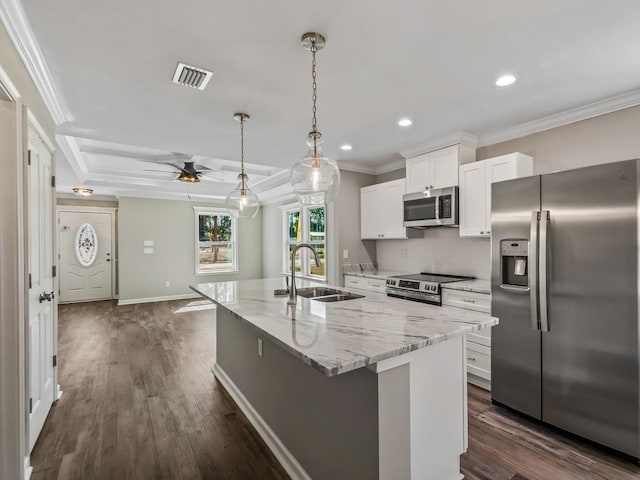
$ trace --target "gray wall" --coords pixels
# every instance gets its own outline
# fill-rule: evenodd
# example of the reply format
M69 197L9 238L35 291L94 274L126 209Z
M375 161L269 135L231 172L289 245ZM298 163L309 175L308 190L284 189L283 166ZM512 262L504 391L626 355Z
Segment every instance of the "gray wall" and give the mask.
M395 170L382 174L377 175L375 181L376 184L379 183L401 179L406 177L406 168L401 168L396 170Z
M378 479L378 375L365 368L332 377L326 377L269 340L263 339L263 357L258 356L257 349L259 335L257 331L229 313L224 307L217 307L217 332L216 361L244 395L250 403L313 479L350 480Z
M198 203L164 200L156 200L133 198L120 198L118 224L119 266L119 292L121 301L189 294L193 293L189 288L189 284L218 281L257 278L262 277L262 217L260 213L252 220L246 219L238 220L238 251L239 273L227 274L195 275L195 216L193 206L211 206ZM143 254L143 240L154 240L154 253L150 255ZM170 281L170 287L165 287L165 281Z
M376 183L375 177L371 175L342 170L341 175L341 186L340 191L334 203L334 223L337 245L337 251L334 260L333 272L337 272L337 277L330 279L330 283L343 285L343 271L342 264L347 263L367 263L376 261L376 241L371 240L361 241L360 236L360 188ZM343 258L344 250L348 250L348 259Z
M640 107L634 107L508 141L477 149L477 159L481 160L516 151L530 155L534 158L534 173L538 174L636 158L640 158Z
M271 205L262 206L262 222L263 226L262 239L262 251L263 263L262 268L264 278L276 277L281 275L283 267L283 252L284 246L282 219L282 211L279 207L284 204L292 203L294 199L285 202Z
M24 241L25 219L22 213L22 189L24 174L22 158L25 153L16 141L14 116L15 106L3 102L1 118L4 123L0 132L0 167L2 171L0 178L0 272L0 479L20 479L24 475L25 441L25 422L24 357L26 350L24 326L25 302L27 292L24 271L26 245ZM20 94L22 103L31 110L50 139L55 140L55 128L53 120L4 28L0 24L0 64Z

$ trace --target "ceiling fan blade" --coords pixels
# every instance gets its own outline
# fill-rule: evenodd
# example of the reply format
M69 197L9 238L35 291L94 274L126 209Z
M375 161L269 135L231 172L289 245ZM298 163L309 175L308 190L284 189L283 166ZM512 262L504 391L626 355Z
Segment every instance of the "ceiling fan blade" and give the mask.
M225 180L219 177L215 177L203 175L199 175L200 179L204 181L215 183L220 183L224 181Z
M168 170L150 169L143 169L143 171L148 172L153 172L166 173L173 174L176 172Z

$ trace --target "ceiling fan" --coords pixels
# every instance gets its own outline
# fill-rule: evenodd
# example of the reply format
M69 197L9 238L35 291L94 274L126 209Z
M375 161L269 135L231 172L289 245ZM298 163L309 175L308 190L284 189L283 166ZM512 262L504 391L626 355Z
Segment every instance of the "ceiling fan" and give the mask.
M204 165L196 164L192 161L185 161L183 166L176 163L160 162L175 169L180 174L174 179L188 183L196 183L201 181L201 179L214 182L222 182L223 178L220 176L214 176L222 174L222 171L218 170L214 170ZM156 170L145 169L145 171L168 173L166 170Z

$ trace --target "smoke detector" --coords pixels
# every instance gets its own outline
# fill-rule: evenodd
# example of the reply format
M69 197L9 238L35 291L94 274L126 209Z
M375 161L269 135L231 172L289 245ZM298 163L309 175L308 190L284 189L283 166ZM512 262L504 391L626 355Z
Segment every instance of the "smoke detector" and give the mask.
M195 88L203 91L212 77L212 72L202 68L185 64L181 62L179 62L173 77L172 81L177 84Z

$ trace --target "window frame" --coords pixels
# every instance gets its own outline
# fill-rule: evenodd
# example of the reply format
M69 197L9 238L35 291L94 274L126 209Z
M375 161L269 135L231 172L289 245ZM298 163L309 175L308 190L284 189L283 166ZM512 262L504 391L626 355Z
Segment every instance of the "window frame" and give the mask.
M326 283L328 278L328 271L330 249L328 247L327 221L328 209L327 205L303 205L299 203L295 203L281 206L282 214L282 231L283 239L281 252L283 252L282 265L282 274L287 276L291 274L289 262L290 260L289 221L289 214L296 211L300 211L301 237L299 243L309 243L313 244L322 243L324 246L324 276L316 275L311 273L312 254L307 248L305 253L300 255L300 272L296 271L296 277L309 279ZM324 208L324 242L310 242L310 211L317 208Z
M194 206L194 244L195 276L221 275L234 273L238 273L238 245L237 220L229 209L213 207L200 207ZM201 271L200 266L200 250L199 229L199 221L200 215L219 215L231 217L231 242L233 251L231 268L215 271Z

